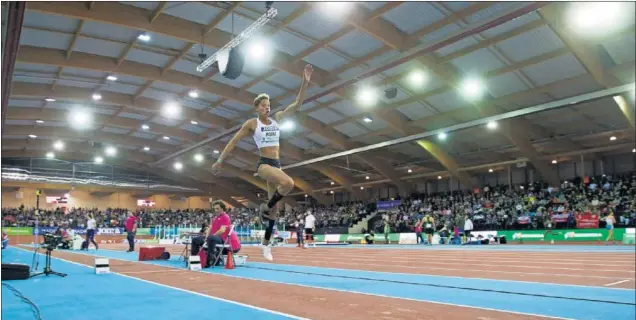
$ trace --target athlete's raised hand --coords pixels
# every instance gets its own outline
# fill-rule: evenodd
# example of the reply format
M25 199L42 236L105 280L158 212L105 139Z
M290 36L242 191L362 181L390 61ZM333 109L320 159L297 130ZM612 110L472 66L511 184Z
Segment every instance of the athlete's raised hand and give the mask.
M311 64L307 64L304 69L303 74L304 79L308 82L310 81L311 76L313 72L313 68Z
M214 176L218 175L221 171L222 167L222 163L218 162L216 162L212 167L211 171Z

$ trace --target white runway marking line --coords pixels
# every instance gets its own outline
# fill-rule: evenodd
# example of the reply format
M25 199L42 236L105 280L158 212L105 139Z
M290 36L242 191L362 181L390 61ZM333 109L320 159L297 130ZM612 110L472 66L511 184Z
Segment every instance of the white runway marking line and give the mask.
M486 257L503 258L517 257L519 253L488 252L460 251L446 252L433 250L429 251L407 250L396 249L401 256L412 257L432 256L439 257L455 257L459 255L464 255L469 254L470 256L482 258ZM592 252L587 254L565 253L569 259L583 259L587 261L591 258L596 258L596 260L602 260L608 257L620 259L621 258L626 258L622 261L633 261L631 253L614 253L601 255L597 253ZM312 248L311 252L307 252L307 254L335 254L345 254L349 255L363 252L369 256L385 256L385 253L380 253L381 250L349 249L350 253L343 250L332 249L324 250ZM523 253L523 257L543 258L545 259L552 258L552 259L561 257L565 254L561 252L545 252L541 253L533 252L528 253ZM291 252L293 249L280 247L281 251Z
M353 269L347 269L330 266L329 267L308 265L291 264L278 264L282 265L297 267L306 267L323 268L348 271L358 271L376 273L385 273L407 275L434 276L432 277L446 277L464 279L492 280L497 281L520 283L540 284L545 285L568 286L578 287L597 288L603 288L599 285L588 285L566 284L546 282L525 281L519 280L497 279L473 277L465 277L450 275L423 274L415 273L387 272L389 271L377 271ZM607 288L613 290L632 290L634 289L618 288ZM293 261L297 261L297 259L292 260L288 259L279 259L277 260ZM138 262L138 263L155 265L155 264L144 262ZM169 268L177 268L171 265L166 267ZM254 261L258 263L267 263L260 261ZM114 250L105 249L105 251L112 251ZM273 263L273 265L277 265L278 263ZM71 252L75 254L79 252ZM613 280L617 278L609 278Z
M136 271L124 272L120 272L118 273L125 274L140 274L159 273L165 273L184 272L188 270L148 270L146 271Z
M506 268L537 269L543 270L548 269L556 270L579 271L609 272L620 273L636 273L636 271L630 270L600 269L592 269L572 268L541 266L515 265L507 264ZM465 263L451 262L447 260L426 261L426 265L458 265L463 266L467 264ZM306 257L319 258L319 260L336 261L342 261L342 258L331 256L325 256L309 255ZM347 255L347 261L359 261L364 262L370 259L367 257L356 255ZM470 263L470 266L497 267L502 266L499 264ZM395 263L404 262L406 263L414 261L415 259L406 260L398 259L392 259L391 261ZM291 258L291 255L281 254L276 257ZM315 261L314 259L309 261ZM488 260L494 262L494 261Z
M111 273L119 276L155 285L184 292L200 296L206 298L210 299L224 302L244 307L261 311L286 317L293 319L302 320L311 320L309 319L296 316L280 312L238 302L200 293L198 292L162 284L146 280L111 271ZM93 267L61 258L57 257L52 257L53 259L57 259L69 263L81 266L92 269ZM28 252L33 253L29 250L28 250L14 246L14 248ZM114 260L125 261L123 260L109 258ZM38 252L38 254L44 256L44 254Z
M527 272L517 271L508 271L494 270L480 269L450 268L436 267L416 266L418 267L410 266L403 266L391 264L385 264L373 263L374 266L381 266L397 268L408 269L433 270L452 271L465 271L478 272L491 273L514 274L528 275L551 276L565 277L584 278L607 279L620 279L625 277L609 277L605 276L583 275L570 274L552 273ZM331 262L309 261L309 262L318 264L321 263L331 263L334 265L353 265L357 266L361 263L350 263L339 261ZM277 261L298 261L298 259L286 259L276 258ZM635 278L629 278L633 280Z
M570 287L577 287L601 289L604 288L599 285L585 285L569 284L546 282L527 281L519 280L498 279L474 277L467 277L448 275L423 274L413 273L392 272L351 269L347 269L332 267L308 266L288 264L282 264L274 263L273 265L289 266L294 267L304 267L328 269L330 270L355 271L364 273L381 274L394 274L412 276L434 277L443 278L452 278L466 280L480 280L502 282L518 283L537 284L549 286L556 286L561 287L565 286ZM633 289L621 288L606 288L610 290L628 290L633 291ZM254 263L267 264L263 262L256 262Z
M603 286L608 287L623 283L630 281L631 281L630 279L626 279L626 280L619 281L611 283L610 283Z
M568 318L552 316L530 313L484 307L479 307L468 305L459 304L436 301L422 299L398 297L380 294L357 291L353 290L339 289L317 286L283 282L247 277L226 274L218 273L213 273L213 274L227 277L257 281L303 287L316 289L336 291L336 292L351 293L386 298L396 299L409 301L422 302L434 304L465 308L498 312L505 313L509 313L526 316L540 317L543 318L569 320L575 320L572 318Z
M467 259L463 256L461 261L482 262L486 260L493 263L501 262L502 263L518 263L538 265L548 265L552 266L556 264L565 265L579 265L584 264L587 266L610 266L608 263L603 264L585 263L590 260L576 260L567 258L561 259L565 261L556 261L553 259L542 260L544 259L535 259L523 260L504 258L495 258L487 257L483 259ZM373 257L382 258L386 258L386 255L367 255L357 254L353 255L349 254L331 254L313 253L305 254L304 252L303 257L313 257L318 258L329 257L346 256L347 258L354 257L359 257L368 258ZM449 256L441 256L435 255L436 261L439 262L445 262L447 261L452 262L457 261L459 255ZM408 262L415 261L420 261L424 256L408 256L402 255L403 260L399 260ZM281 252L277 256L296 255L290 252ZM630 265L625 264L624 266L631 267L635 264L632 260ZM612 258L612 262L617 261ZM613 262L611 266L616 266ZM625 262L630 262L629 260L625 260Z

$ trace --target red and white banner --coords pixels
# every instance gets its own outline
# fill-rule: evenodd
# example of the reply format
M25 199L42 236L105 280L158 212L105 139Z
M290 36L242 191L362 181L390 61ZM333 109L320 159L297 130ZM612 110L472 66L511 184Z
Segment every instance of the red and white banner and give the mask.
M520 224L529 224L531 220L530 217L526 216L521 216L517 218L517 223Z
M577 228L598 228L599 226L599 216L588 212L589 213L580 213L575 216L576 220Z
M66 204L68 203L68 199L65 197L53 197L47 196L46 199L46 203L51 204Z
M142 207L153 207L155 206L155 202L151 200L138 199L137 202L137 206Z
M552 220L556 223L563 223L567 222L569 215L570 214L564 213L560 214L553 214L552 216Z

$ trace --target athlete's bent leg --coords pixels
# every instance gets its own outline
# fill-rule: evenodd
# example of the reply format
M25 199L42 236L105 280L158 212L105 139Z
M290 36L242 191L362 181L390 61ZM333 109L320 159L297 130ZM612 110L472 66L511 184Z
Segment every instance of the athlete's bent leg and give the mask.
M273 167L269 165L264 164L259 167L258 172L259 176L268 182L268 186L271 182L276 185L276 187L267 204L267 211L272 208L285 196L291 192L294 186L294 182L293 179L283 172L281 169Z
M270 241L275 223L276 216L276 212L269 214L270 210L275 207L278 202L293 189L294 185L293 179L292 179L280 169L264 164L259 166L258 173L260 177L267 181L269 197L269 200L267 204L262 204L260 212L262 221L266 226L266 230L262 245L262 251L263 255L266 260L273 261L273 257L271 253Z

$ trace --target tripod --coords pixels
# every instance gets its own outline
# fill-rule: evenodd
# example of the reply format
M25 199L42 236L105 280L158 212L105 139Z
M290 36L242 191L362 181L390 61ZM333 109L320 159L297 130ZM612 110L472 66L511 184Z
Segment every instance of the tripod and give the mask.
M44 271L43 272L35 273L31 274L30 277L33 277L41 275L45 275L47 276L51 274L56 275L61 277L65 277L68 275L67 274L54 271L51 268L51 254L53 250L53 248L49 245L48 244L46 248L46 252L45 256L46 256Z
M35 246L33 255L31 268L36 271L38 270L39 264L39 259L37 258L37 254L39 249L38 240L40 231L39 224L39 198L41 193L40 189L36 190L36 205L35 218L36 216L34 231L34 239L33 243Z

